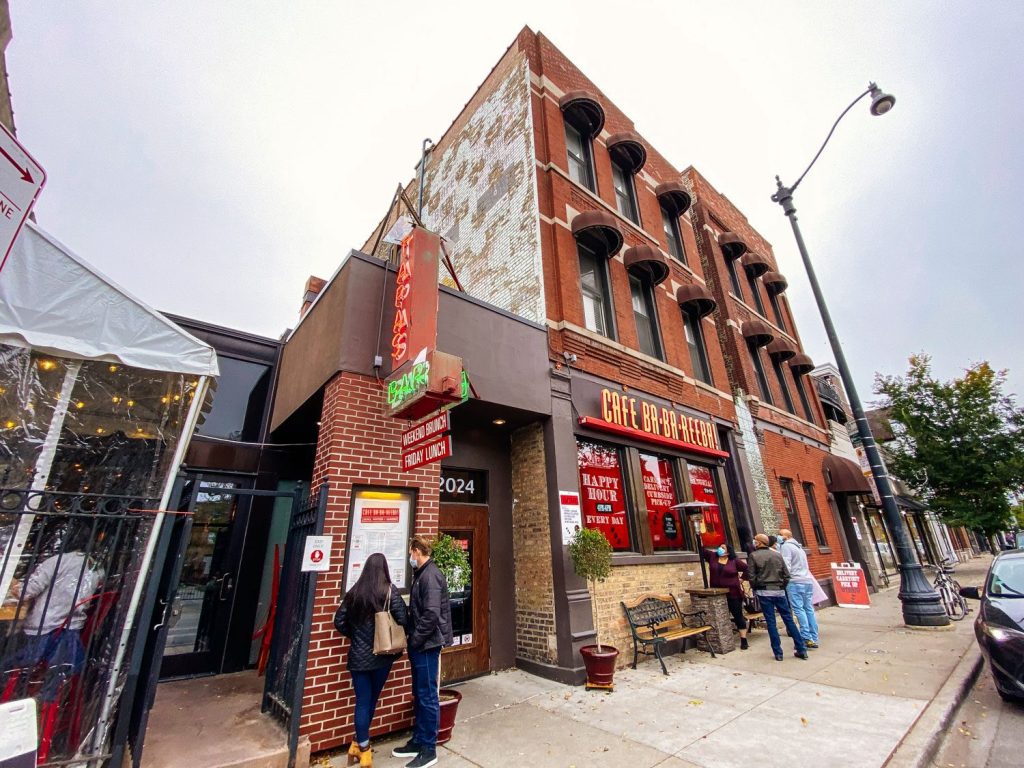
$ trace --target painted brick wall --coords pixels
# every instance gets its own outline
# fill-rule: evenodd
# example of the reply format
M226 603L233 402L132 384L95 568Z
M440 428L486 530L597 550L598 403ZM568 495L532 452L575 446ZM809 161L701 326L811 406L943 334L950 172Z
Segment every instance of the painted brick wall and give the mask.
M557 655L550 525L547 490L546 467L542 425L534 424L522 428L513 433L511 442L512 483L514 503L513 526L513 549L515 568L517 657L544 663L557 663Z
M753 481L760 519L764 530L770 532L776 531L778 527L778 516L769 486L758 434L755 430L754 421L744 396L741 392L737 394L735 403L738 423L743 439L750 474ZM759 438L763 442L763 435Z
M417 489L414 532L435 536L438 528L438 485L441 465L435 464L407 472L400 468L400 439L405 423L385 416L384 393L375 379L345 372L339 374L326 385L312 484L314 489L326 482L329 488L325 534L332 535L334 555L331 570L319 576L315 600L300 732L310 738L313 752L338 746L350 740L353 734L354 693L343 661L347 643L333 628L333 617L341 598L343 555L345 551L352 485L370 485ZM408 661L404 658L395 665L379 703L372 733L382 734L411 725L412 716Z
M632 599L646 592L661 594L673 593L685 607L689 601L686 589L703 587L699 562L678 564L614 566L608 579L598 584L593 596L594 618L603 644L609 644L619 649L618 668L632 663L632 642L630 628L620 601Z

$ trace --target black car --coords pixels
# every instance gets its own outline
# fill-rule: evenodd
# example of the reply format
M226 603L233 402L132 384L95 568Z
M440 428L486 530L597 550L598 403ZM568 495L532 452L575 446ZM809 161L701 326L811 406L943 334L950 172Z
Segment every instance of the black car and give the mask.
M982 653L988 658L997 690L1002 698L1024 703L1024 550L1001 552L991 563L984 587L965 587L960 589L962 596L981 600L981 607L975 623L975 630Z

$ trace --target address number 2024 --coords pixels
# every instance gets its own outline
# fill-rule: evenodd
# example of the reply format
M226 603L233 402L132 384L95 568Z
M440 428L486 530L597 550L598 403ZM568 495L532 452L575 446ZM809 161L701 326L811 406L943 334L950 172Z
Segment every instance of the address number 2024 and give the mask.
M454 495L461 494L473 494L475 491L475 483L474 479L447 477L440 477L439 490L445 493Z

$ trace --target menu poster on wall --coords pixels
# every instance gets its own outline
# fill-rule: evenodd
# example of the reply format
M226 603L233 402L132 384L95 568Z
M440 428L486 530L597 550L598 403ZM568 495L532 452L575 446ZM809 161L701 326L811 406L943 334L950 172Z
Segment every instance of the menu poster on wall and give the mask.
M725 543L725 535L719 507L711 468L691 463L688 467L692 493L694 501L705 502L715 505L704 509L701 531L701 543L704 548L713 548Z
M406 584L408 572L408 543L410 538L413 497L411 492L377 491L357 491L354 495L349 531L349 550L346 563L345 590L350 590L358 579L367 558L373 553L382 553L386 557L393 583L402 587Z
M624 491L618 451L613 448L580 440L578 446L583 526L601 531L609 541L614 550L629 550L631 545L627 520Z
M682 549L684 538L677 512L670 508L678 502L672 471L671 462L667 459L647 454L640 454L641 469L650 530L654 549Z
M580 503L580 497L578 493L567 491L559 491L563 544L568 545L572 540L576 533L582 526L582 517Z

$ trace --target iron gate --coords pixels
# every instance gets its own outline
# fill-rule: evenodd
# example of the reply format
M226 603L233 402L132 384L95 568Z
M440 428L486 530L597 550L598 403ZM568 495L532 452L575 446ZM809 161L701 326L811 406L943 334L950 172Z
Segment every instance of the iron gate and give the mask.
M268 713L283 724L289 735L289 768L294 766L297 747L317 573L300 571L306 536L323 534L328 488L324 482L315 496L311 494L304 506L292 517L286 543L271 646L261 711Z
M13 586L0 614L0 701L34 698L39 712L38 764L48 766L79 765L97 768L109 759L108 740L97 726L108 691L123 687L126 678L113 664L128 621L131 598L140 577L142 557L153 528L156 499L0 487L0 572L13 575Z

